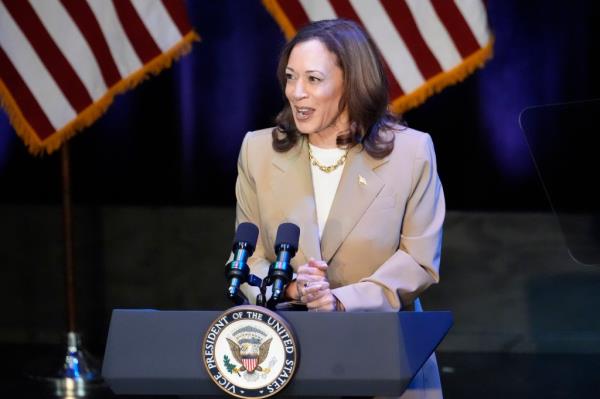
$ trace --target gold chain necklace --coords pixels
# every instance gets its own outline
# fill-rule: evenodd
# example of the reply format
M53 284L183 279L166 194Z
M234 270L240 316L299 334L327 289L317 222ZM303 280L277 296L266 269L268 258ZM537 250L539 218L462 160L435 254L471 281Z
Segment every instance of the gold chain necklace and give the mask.
M342 156L332 165L324 165L319 162L314 156L311 149L310 144L308 148L309 150L309 158L312 164L313 165L318 167L322 171L326 173L330 173L337 169L339 166L343 165L347 157L348 151L347 149Z

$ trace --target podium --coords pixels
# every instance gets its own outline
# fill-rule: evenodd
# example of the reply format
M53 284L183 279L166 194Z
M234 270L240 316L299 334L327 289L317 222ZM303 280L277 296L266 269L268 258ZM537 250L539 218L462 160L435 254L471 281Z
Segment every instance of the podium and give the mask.
M397 396L401 394L450 329L453 322L451 312L346 313L278 312L291 326L295 333L299 349L299 363L295 376L281 394L285 396ZM205 369L202 358L202 340L207 328L222 312L205 311L113 310L102 371L103 376L115 394L226 396L213 382Z

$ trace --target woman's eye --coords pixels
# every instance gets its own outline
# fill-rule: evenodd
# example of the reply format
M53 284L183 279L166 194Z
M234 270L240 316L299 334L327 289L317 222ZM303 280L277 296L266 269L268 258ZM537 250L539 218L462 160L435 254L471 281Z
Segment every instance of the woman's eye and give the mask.
M319 82L322 80L319 78L314 76L310 76L309 79L310 82Z
M286 79L289 80L293 79L293 77L291 73L286 73Z

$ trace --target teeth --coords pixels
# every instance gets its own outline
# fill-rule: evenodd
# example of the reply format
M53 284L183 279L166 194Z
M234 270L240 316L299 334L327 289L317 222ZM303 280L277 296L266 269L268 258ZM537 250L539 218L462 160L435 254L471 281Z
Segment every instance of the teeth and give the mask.
M305 115L311 111L313 109L306 107L297 107L297 112L302 113L300 114Z
M303 121L308 120L311 116L315 109L310 107L301 107L295 106L296 116L297 120Z

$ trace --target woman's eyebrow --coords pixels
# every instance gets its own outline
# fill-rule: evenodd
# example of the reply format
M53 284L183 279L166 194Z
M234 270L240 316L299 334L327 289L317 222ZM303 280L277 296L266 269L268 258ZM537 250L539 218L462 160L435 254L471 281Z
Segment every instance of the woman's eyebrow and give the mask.
M318 73L324 76L327 76L327 74L319 70L308 70L303 73L309 74L310 73ZM286 66L286 70L288 70L292 72L296 72L292 67Z

